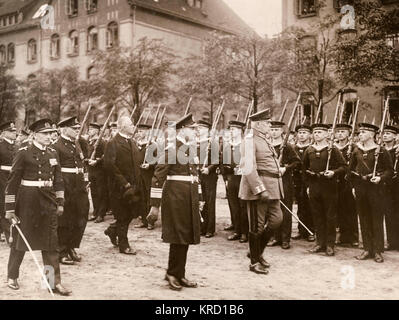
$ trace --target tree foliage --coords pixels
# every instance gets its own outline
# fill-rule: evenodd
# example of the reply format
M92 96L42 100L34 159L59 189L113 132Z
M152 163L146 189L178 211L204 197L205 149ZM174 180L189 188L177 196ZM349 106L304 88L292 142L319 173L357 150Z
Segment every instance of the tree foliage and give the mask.
M14 120L18 106L18 98L20 90L20 84L18 80L10 73L10 69L5 65L1 64L0 67L0 123L4 122L8 120Z

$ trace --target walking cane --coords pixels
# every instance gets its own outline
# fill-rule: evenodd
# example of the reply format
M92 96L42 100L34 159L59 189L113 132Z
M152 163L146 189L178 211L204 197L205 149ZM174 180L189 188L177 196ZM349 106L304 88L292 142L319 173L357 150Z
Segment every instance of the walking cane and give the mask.
M314 236L314 235L299 218L295 215L294 214L280 199L280 204L282 204L287 211L303 226L310 235Z
M32 249L24 235L21 230L17 224L17 221L14 219L12 219L12 224L11 226L17 229L18 232L23 240L29 251L39 271L48 289L53 297L54 297L54 294L48 281L40 266L40 265L35 255L34 254Z

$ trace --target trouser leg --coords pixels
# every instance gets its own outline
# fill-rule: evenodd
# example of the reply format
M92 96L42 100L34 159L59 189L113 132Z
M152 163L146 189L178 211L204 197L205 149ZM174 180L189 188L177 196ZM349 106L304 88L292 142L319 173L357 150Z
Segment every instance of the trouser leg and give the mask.
M187 254L189 246L190 245L176 244L170 244L169 255L168 268L167 273L177 278L177 279L181 279L185 277L185 269L187 258Z
M227 196L232 222L233 226L234 224L234 229L235 233L240 234L241 234L241 221L240 217L241 205L239 197L238 199L239 184L239 182L237 187L237 182L234 175L230 175L226 178L228 182L226 190L227 192Z
M238 220L240 221L240 234L248 235L249 229L249 225L247 212L246 205L245 201L240 200L240 208Z
M383 206L382 199L384 199L382 189L380 189L380 186L373 186L369 191L371 209L372 231L372 235L373 253L382 253L384 250L384 234L383 217L383 213L381 209Z
M324 210L325 210L322 199L320 195L320 187L317 183L310 186L309 193L309 198L314 224L315 222L316 236L317 244L322 247L326 247L325 226L325 215Z
M72 231L70 227L68 226L58 226L58 234L59 248L59 252L60 258L62 258L68 256L70 247L70 240Z
M42 257L44 266L50 266L54 272L54 285L57 285L61 283L60 267L59 262L59 255L57 251L42 251Z
M280 231L281 242L290 242L292 230L292 216L287 209L283 207L282 210L283 216L283 220L281 225L279 229ZM293 202L292 196L289 195L289 194L285 193L287 196L283 201L283 202L292 212Z
M370 207L369 200L366 193L366 186L362 186L356 189L356 203L359 215L363 245L364 250L369 252L373 255L372 236L372 227Z
M133 218L133 215L130 208L127 205L120 214L118 214L116 225L117 236L118 236L119 249L123 251L123 250L130 247L128 239L128 233L129 225Z
M1 217L0 220L0 232L1 234L1 228L3 233L6 239L6 242L9 243L10 231L10 222L5 217Z
M16 249L11 247L10 252L8 263L8 278L14 280L19 278L19 270L25 254L25 251L21 251L17 250Z
M334 184L332 184L325 193L323 193L324 197L324 201L326 210L324 214L325 214L325 240L327 246L334 247L336 239L336 224L337 226L336 218L337 210L336 212L337 198L337 192Z
M207 209L208 213L207 217L208 217L206 232L211 234L215 233L216 223L216 202L217 176L211 178L208 185L209 190L208 197L208 205Z

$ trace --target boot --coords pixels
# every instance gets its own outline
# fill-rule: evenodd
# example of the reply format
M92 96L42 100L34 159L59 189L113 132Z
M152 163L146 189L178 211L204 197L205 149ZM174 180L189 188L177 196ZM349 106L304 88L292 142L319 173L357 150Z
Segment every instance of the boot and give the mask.
M249 244L250 254L251 264L253 265L259 262L260 252L260 242L259 235L255 233L251 232L249 232Z

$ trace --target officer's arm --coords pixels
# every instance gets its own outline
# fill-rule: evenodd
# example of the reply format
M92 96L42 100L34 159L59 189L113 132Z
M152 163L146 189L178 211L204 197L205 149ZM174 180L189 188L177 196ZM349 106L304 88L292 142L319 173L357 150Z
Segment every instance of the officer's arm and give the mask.
M293 147L294 146L288 145L287 146L283 151L286 155L288 160L286 165L285 166L287 170L290 170L296 168L301 162L301 160L299 156Z
M21 148L17 153L13 161L12 169L7 182L5 193L5 207L6 215L12 213L10 214L15 214L15 207L16 195L20 186L24 170L24 164L25 160L26 148Z
M120 171L118 167L115 165L116 161L116 146L114 141L110 141L107 146L105 153L104 160L104 164L106 169L109 173L115 177L121 189L124 189L128 184L129 183Z
M150 206L153 207L159 207L161 202L163 185L167 177L168 172L169 170L169 166L167 158L167 152L165 152L160 158L157 165L155 167L151 185Z
M381 166L383 169L381 177L381 181L383 182L388 180L392 178L394 174L393 167L392 159L388 151L384 148L382 149L382 153L380 156Z
M53 187L56 194L56 201L58 206L64 206L64 184L62 176L60 163L58 155L55 151L53 156L56 160L58 164L54 166L54 183Z

